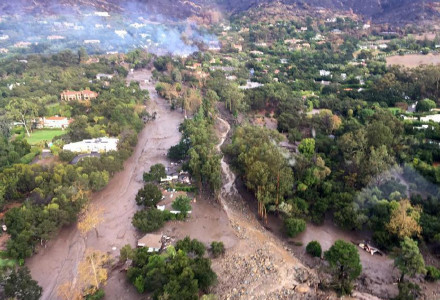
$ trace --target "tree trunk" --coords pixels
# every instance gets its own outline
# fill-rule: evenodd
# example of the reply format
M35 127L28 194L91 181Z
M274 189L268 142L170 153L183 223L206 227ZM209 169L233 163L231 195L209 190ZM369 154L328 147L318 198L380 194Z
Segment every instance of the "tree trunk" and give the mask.
M91 256L90 261L93 271L95 279L96 289L100 288L99 287L99 282L97 276L96 269L94 264L93 257L92 258Z
M97 227L94 227L96 235L97 240L99 237L99 235Z

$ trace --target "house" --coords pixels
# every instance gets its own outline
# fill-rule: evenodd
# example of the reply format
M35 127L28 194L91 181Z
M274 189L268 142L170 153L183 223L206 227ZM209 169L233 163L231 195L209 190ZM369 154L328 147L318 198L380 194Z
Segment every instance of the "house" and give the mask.
M239 44L232 44L232 48L233 48L238 50L238 52L242 52L243 48L243 46Z
M47 40L53 40L51 41L56 40L64 40L65 38L64 36L56 35L51 35L47 37Z
M68 101L85 101L93 99L97 97L98 93L89 90L77 91L72 91L66 90L68 91L63 91L60 95L61 100Z
M137 246L140 247L148 247L148 252L159 252L162 248L164 243L163 242L163 238L162 234L146 234L145 236L138 240Z
M27 48L31 46L32 44L31 42L27 42L21 41L22 42L18 42L14 44L14 47L19 48Z
M331 72L326 70L321 70L319 72L321 77L322 76L330 76L331 74Z
M260 47L267 47L267 43L263 42L258 42L260 43L255 43L255 46Z
M263 55L264 53L260 51L252 50L254 51L250 51L249 53L255 55Z
M180 170L178 177L179 182L182 183L187 184L191 184L191 178L189 172L181 171Z
M63 146L63 150L67 150L69 151L81 153L102 152L117 151L117 145L119 140L118 138L100 137L102 138L91 139L85 140L78 142L67 144Z
M284 40L284 43L287 44L296 44L301 41L303 40L297 40L299 39L291 38L293 39L288 39Z
M246 85L242 86L238 86L240 87L238 88L244 90L257 88L262 86L265 85L258 82L255 82L247 81Z
M418 126L413 127L413 129L420 130L424 130L430 128L430 126L425 124L424 125Z
M98 11L94 12L95 17L96 16L103 17L110 17L110 14L108 12L102 11Z
M45 118L47 117L40 118L38 124L37 123L37 128L59 128L64 129L68 127L71 122L73 122L73 119L69 119L66 117L55 116Z
M173 181L178 180L178 176L176 175L168 175L164 178L161 178L160 180L161 184L163 182L169 182Z
M84 44L100 44L100 40L84 40Z
M113 74L109 74L99 73L96 75L96 79L99 80L103 79L102 78L110 80L115 76Z
M440 123L440 114L435 114L437 115L430 115L423 117L420 118L420 121L423 122L427 122L432 121L438 123Z

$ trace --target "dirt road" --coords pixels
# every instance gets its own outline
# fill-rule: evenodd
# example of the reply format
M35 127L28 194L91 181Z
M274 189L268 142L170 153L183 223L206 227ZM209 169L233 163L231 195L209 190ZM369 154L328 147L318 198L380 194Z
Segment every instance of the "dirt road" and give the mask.
M139 135L139 139L133 155L126 162L123 170L115 175L104 190L92 196L92 203L98 207L104 209L103 222L98 226L99 238L92 231L85 240L77 230L76 224L64 229L52 240L48 244L47 248L43 249L26 262L33 276L43 288L43 299L57 299L57 287L67 281L73 281L77 274L77 267L83 256L86 248L90 248L108 252L113 256L118 255L120 248L126 244L134 245L138 237L135 229L131 224L131 219L137 208L134 198L138 190L143 186L142 175L144 171L148 171L151 165L158 163L169 164L165 155L169 147L178 143L181 136L177 128L184 118L180 112L170 110L165 100L158 98L154 89L154 84L148 81L151 77L151 72L145 71L136 71L128 76L128 81L140 81L142 89L149 89L151 100L146 107L150 113L157 111L157 117L155 121L149 123ZM113 271L110 275L106 288L107 299L140 299L141 297L126 283L124 274Z

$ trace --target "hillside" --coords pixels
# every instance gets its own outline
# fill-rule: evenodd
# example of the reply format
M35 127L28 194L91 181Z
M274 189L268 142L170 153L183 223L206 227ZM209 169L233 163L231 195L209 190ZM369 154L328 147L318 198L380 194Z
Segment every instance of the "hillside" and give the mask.
M79 11L86 7L97 10L129 12L134 10L154 14L159 14L171 17L184 18L195 15L203 14L206 10L216 6L221 7L224 12L240 12L264 3L277 2L272 0L193 0L189 1L183 0L143 0L123 2L116 0L63 0L59 1L49 0L20 0L0 4L0 12L7 13L14 13L22 11L29 12L40 12L53 13L59 11ZM440 16L440 0L434 0L322 0L281 0L280 2L288 4L296 4L298 9L313 10L321 8L352 11L378 23L388 23L399 25L423 21L439 20Z

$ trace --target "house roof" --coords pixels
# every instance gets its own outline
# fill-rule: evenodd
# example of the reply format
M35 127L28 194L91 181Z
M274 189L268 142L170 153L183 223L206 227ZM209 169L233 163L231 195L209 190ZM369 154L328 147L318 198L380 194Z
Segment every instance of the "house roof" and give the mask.
M65 117L54 116L45 118L47 120L60 121L68 119Z
M76 95L81 92L73 91L66 90L68 91L63 91L62 94L67 95Z
M80 93L85 94L96 96L99 94L93 91L87 90L85 90Z
M162 246L162 234L146 234L145 236L138 240L138 246L143 247L147 247L151 248L160 249Z

